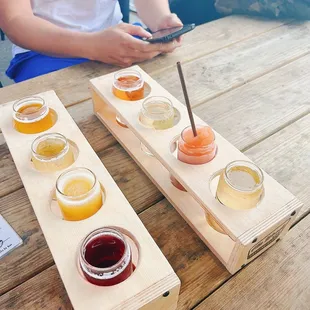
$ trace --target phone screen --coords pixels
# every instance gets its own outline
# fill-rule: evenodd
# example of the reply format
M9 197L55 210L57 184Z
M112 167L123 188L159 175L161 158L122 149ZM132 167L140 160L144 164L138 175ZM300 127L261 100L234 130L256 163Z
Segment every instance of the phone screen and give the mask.
M167 29L163 29L156 32L152 33L152 39L158 39L166 36L181 30L182 28L183 30L183 26L178 26L180 27L176 27Z

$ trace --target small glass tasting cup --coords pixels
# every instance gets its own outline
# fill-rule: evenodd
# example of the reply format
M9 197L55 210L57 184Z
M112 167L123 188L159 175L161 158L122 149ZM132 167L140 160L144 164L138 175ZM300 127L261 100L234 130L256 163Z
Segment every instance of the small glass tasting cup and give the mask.
M217 151L217 146L215 140L215 135L211 127L206 125L196 125L197 132L197 136L195 137L191 126L186 127L182 132L178 141L177 156L178 160L187 164L194 165L200 165L205 164L211 161L215 158ZM186 191L186 190L173 175L170 175L170 179L172 184L177 188L182 191Z
M264 183L264 176L262 170L252 162L239 160L230 163L221 171L218 185L216 193L217 199L224 205L230 208L238 210L245 210L255 208L263 198L264 192L263 181Z
M112 89L113 94L118 98L122 100L129 101L135 101L140 100L144 98L144 81L142 76L140 72L136 70L122 70L114 74L114 79ZM122 120L119 116L116 116L116 120L119 125L123 127L127 128L127 126Z
M95 214L101 207L103 203L101 187L100 184L95 175L92 171L86 168L73 168L66 171L59 176L56 182L56 198L64 219L70 221L77 221L86 219Z
M220 175L220 177L216 193L216 197L219 201L221 203L227 207L237 210L245 210L255 208L263 198L264 194L264 189L263 184L264 178L262 170L252 162L244 161L239 160L230 163L223 169L214 175ZM222 234L226 234L225 232L217 222L210 214L206 213L206 220L211 227Z
M134 272L134 266L132 262L132 257L131 248L123 234L116 229L108 227L104 227L91 232L83 241L80 248L79 257L79 266L84 276L88 282L100 286L110 286L115 285L124 281Z
M32 152L32 161L34 166L38 171L45 172L52 172L64 169L70 166L74 161L74 156L73 151L66 137L58 133L47 133L49 134L44 134L35 139L31 146Z
M13 125L16 130L22 133L29 134L39 133L47 130L53 126L56 121L56 117L50 110L43 98L34 96L24 98L14 103L13 108Z
M141 110L139 116L140 123L144 126L151 129L158 130L165 130L174 127L174 108L172 102L168 98L160 96L152 96L143 101ZM152 154L141 142L141 149L148 155L152 156Z

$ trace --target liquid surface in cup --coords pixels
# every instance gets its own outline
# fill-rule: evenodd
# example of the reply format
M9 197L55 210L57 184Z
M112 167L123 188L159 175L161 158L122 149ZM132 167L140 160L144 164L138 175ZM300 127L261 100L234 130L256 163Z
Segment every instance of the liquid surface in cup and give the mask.
M128 264L122 271L117 274L117 268L115 265L119 263L123 257L125 253L125 245L123 241L115 236L111 235L101 235L92 240L87 244L85 254L85 260L92 266L98 268L109 268L115 266L114 273L113 276L113 271L108 275L99 279L90 276L88 273L84 272L83 271L84 275L88 281L94 284L102 286L109 286L117 284L124 281L131 275L134 270L134 267L132 263L131 256Z
M128 75L126 76L122 76L118 78L116 82L114 82L113 87L113 94L120 99L128 101L132 101L139 100L144 98L144 84L143 82L139 83L139 77L134 75Z
M74 161L74 156L73 151L70 145L68 145L66 150L66 144L63 140L55 138L48 138L38 143L36 147L35 153L32 154L32 161L36 169L40 171L47 172L51 172L64 169L70 166Z
M218 186L217 191L217 197L220 202L225 205L231 208L240 210L244 209L248 209L256 207L261 198L263 191L263 186L259 186L261 179L258 173L252 169L248 167L244 166L233 166L227 173L227 177L224 176L225 172L223 171L220 177Z
M254 187L260 183L260 179L257 173L248 167L241 166L237 166L232 168L228 171L228 175L229 183L236 188L237 188L248 191L253 189Z
M93 185L92 181L86 178L82 177L78 177L70 180L64 185L63 192L66 196L78 196L83 195L87 193L92 189Z
M174 123L174 112L173 108L166 103L164 102L155 102L151 104L146 106L145 107L145 112L140 115L140 120L142 124L148 127L158 130L163 130L168 129L173 127Z
M13 125L16 130L22 133L29 134L39 133L47 130L55 124L57 120L57 116L55 112L47 107L44 108L44 111L40 112L42 108L42 104L33 102L34 103L28 103L20 107L16 113L15 111L15 116L13 120Z
M66 145L64 141L57 139L48 139L44 141L41 141L38 145L36 149L36 153L39 155L49 157L56 156L60 154L64 149Z
M74 221L82 220L87 218L91 216L97 212L101 207L103 202L101 190L99 182L94 183L93 179L85 173L77 172L74 176L72 173L69 177L64 176L64 180L61 182L60 189L62 193L56 192L57 199L62 213L65 220Z
M91 265L98 268L105 268L110 267L118 263L124 254L125 250L125 246L123 242L118 238L113 236L107 235L103 235L89 242L86 248L85 257L86 261Z
M197 136L194 136L192 129L189 127L184 130L179 140L178 147L178 159L183 162L194 165L199 164L204 164L210 161L215 157L216 153L216 145L214 141L215 137L211 127L207 126L197 126Z

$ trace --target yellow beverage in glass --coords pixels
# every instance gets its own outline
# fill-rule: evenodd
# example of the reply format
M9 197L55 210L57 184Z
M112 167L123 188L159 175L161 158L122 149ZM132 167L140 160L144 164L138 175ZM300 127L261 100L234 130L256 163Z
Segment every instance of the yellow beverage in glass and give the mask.
M174 123L174 109L172 103L168 98L164 97L156 96L147 98L142 104L142 107L140 115L140 122L145 126L157 130L164 130L173 127Z
M219 201L226 206L238 210L244 210L256 207L262 198L264 190L263 185L263 181L264 179L262 170L251 162L243 161L236 161L227 165L223 170L220 176L216 194Z
M35 139L32 145L32 161L34 166L38 171L45 172L52 172L64 169L70 166L74 161L74 156L72 148L69 143L67 139L62 135L58 133L50 133L42 135Z
M59 206L65 220L72 221L77 221L85 219L95 214L101 207L103 203L100 184L93 173L93 172L85 168L74 168L63 173L58 179L56 183L56 195Z

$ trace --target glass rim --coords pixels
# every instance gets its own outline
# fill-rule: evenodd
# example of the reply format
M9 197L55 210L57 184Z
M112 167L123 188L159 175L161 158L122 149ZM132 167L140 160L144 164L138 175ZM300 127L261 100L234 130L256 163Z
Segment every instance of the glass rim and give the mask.
M65 171L60 175L59 176L56 181L56 191L62 195L63 196L70 199L77 200L86 197L95 187L97 183L97 179L95 174L89 169L84 167L74 167L76 168L72 168ZM59 184L58 184L61 178L65 176L66 174L74 171L78 171L79 170L83 170L88 172L93 176L94 180L94 182L90 190L87 192L83 194L76 196L72 196L64 194L59 188Z
M230 186L234 189L241 192L252 192L263 186L264 179L264 175L262 170L257 165L250 161L242 160L236 160L229 163L228 163L224 169L224 173L225 179L229 186ZM246 189L239 187L234 186L230 181L229 179L228 172L235 166L239 166L248 167L252 170L256 172L257 172L258 176L259 176L260 182L255 184L255 186L251 189Z
M131 76L129 75L137 76L138 78L138 80L131 83L132 84L127 87L130 88L135 87L141 84L142 84L141 87L142 89L144 80L141 73L137 70L133 69L125 69L121 70L116 72L115 71L113 84L116 88L118 83L123 83L120 81L118 81L118 78L125 76Z
M146 104L150 102L163 102L169 105L173 111L173 107L174 108L172 101L168 98L164 96L158 96L154 95L154 96L147 97L142 103L142 108L144 112L146 109Z
M18 100L13 104L13 111L16 113L23 115L23 113L17 111L19 110L15 108L17 107L17 106L25 102L26 103L27 101L42 101L38 103L42 103L42 107L36 111L32 113L26 115L29 116L33 115L37 113L42 109L47 106L46 102L45 101L42 97L38 96L29 96ZM36 102L32 102L34 103Z
M215 142L216 138L216 137L213 130L211 126L207 125L198 125L200 124L196 125L196 129L197 128L209 127L211 130L213 135L213 139L212 142L205 146L191 146L191 148L203 148L208 147ZM188 143L184 138L183 136L185 131L188 129L190 129L192 132L192 128L190 124L189 126L185 127L182 131L180 136L184 143L185 142L187 145Z
M69 146L69 142L67 138L63 135L59 133L55 132L56 133L46 133L39 136L32 142L31 149L33 154L38 157L48 160L55 159L63 155L67 152ZM35 144L40 142L38 141L40 140L44 141L45 140L44 138L48 139L49 137L50 136L58 136L59 141L61 139L65 142L65 146L63 150L61 152L54 156L47 156L39 154L37 152L35 149Z
M80 258L82 259L82 263L91 271L88 272L92 273L91 270L93 270L97 272L107 273L112 271L120 267L125 260L127 256L131 254L131 250L123 233L115 228L110 226L100 228L96 229L88 234L83 240L80 247ZM117 236L123 243L125 247L123 255L117 263L109 267L100 268L92 265L87 261L85 257L86 249L87 244L92 240L105 233L117 235Z

